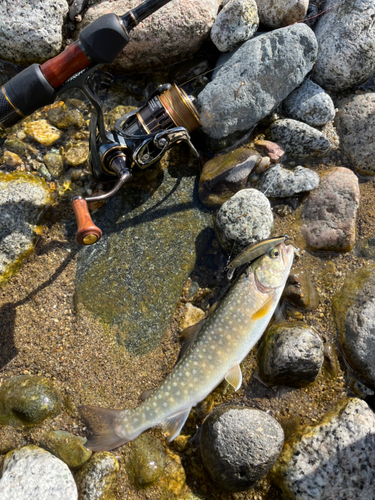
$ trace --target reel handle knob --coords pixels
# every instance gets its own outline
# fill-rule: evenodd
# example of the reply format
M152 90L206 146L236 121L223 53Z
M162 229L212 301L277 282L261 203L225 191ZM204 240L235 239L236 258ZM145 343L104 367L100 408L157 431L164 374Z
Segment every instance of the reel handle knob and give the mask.
M78 243L82 245L90 245L96 243L102 237L102 233L101 229L94 224L89 213L88 206L86 200L81 197L75 197L73 200L71 205L77 221L77 230L75 238Z

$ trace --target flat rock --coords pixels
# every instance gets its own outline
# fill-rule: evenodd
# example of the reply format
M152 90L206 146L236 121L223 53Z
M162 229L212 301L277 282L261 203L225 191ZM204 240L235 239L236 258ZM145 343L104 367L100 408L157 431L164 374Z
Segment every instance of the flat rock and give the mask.
M273 110L300 84L315 62L317 51L317 44L315 36L311 29L301 23L286 28L270 32L249 40L236 49L223 66L217 69L211 82L207 84L198 97L198 104L204 132L212 139L221 139L235 133L247 131Z
M229 0L219 13L212 28L210 33L211 39L218 49L222 52L233 50L237 45L253 37L259 26L259 21L256 0Z
M259 15L261 23L270 28L279 28L290 25L301 20L305 17L309 4L309 0L279 0L276 2L273 0L256 0L258 7Z
M221 0L185 0L181 2L177 0L173 0L140 23L135 29L130 32L130 42L116 59L115 64L119 70L129 72L148 72L152 69L170 64L191 57L200 47L203 41L209 37L210 30L214 22L221 4ZM139 0L118 0L114 2L107 0L88 9L79 28L81 30L89 24L104 14L113 13L119 16L140 4Z
M253 486L266 475L276 461L282 449L284 441L284 433L282 428L276 420L265 412L249 408L225 406L214 410L204 422L202 430L200 446L203 463L213 479L226 489L233 492L243 491Z
M360 95L353 95L345 99L338 103L338 112L336 121L337 129L340 138L340 142L343 152L357 171L365 175L375 175L375 165L374 161L375 153L375 144L373 139L375 132L375 93L367 93Z
M375 0L350 0L337 4L336 0L329 0L324 4L324 9L334 8L324 13L319 19L315 27L315 32L319 46L318 58L313 70L312 79L326 90L337 92L343 91L365 82L375 72L375 27L371 20L375 14Z
M369 265L359 270L349 273L342 288L333 298L333 308L335 315L335 319L340 337L340 343L346 358L350 364L362 378L368 382L372 389L375 389L375 277L375 265Z
M273 227L273 217L270 203L265 195L256 189L244 189L238 192L222 205L216 214L215 223L215 229L219 240L224 250L228 252L239 253L247 247L259 241L270 237Z
M260 160L260 156L257 151L245 147L241 147L225 154L219 155L206 162L202 170L199 182L199 198L204 205L209 207L216 208L220 206L238 191L245 188L249 176L255 166Z
M18 450L10 452L6 455L0 481L1 500L13 500L17 499L21 500L78 500L77 488L72 474L66 464L50 453L36 446L29 445Z
M319 175L310 169L301 166L297 166L292 170L285 169L281 165L277 165L268 169L262 176L260 181L259 190L263 192L267 197L278 198L292 196L313 190L317 188L319 184Z
M259 373L262 379L269 385L284 385L294 387L302 387L314 381L318 375L322 366L324 359L324 354L323 343L316 331L307 324L300 322L277 324L267 331L262 341L258 354L258 359Z
M313 127L321 127L334 119L335 115L335 107L331 98L320 86L308 79L306 79L299 88L295 90L287 97L283 103L283 111L286 117L301 121Z
M288 498L295 500L374 500L373 486L375 478L375 415L364 401L354 398L342 401L334 411L326 415L319 425L306 427L301 434L291 442L286 444L275 471L276 481Z
M199 256L213 235L212 226L212 215L199 202L197 194L196 167L188 169L177 153L176 164L163 171L150 169L140 172L140 183L128 184L117 196L110 199L103 210L94 218L98 226L102 228L104 236L99 242L91 247L82 248L78 258L75 299L77 304L90 312L104 324L110 326L114 340L134 354L145 354L158 345L165 333L178 302L183 287Z
M84 445L86 438L79 437L65 431L50 431L43 434L41 444L65 463L72 469L78 469L84 465L90 458L92 454L91 450L87 449Z
M355 239L355 229L356 217L360 196L358 180L354 173L348 169L341 167L333 169L321 177L319 187L309 194L302 206L301 216L302 220L302 233L309 248L314 250L343 252L350 251L354 245Z
M10 276L16 272L23 259L32 251L39 232L41 228L40 224L46 210L52 202L51 194L44 180L32 175L21 173L14 173L8 174L0 173L0 282L7 280Z
M64 19L69 9L67 0L43 0L43 4L38 0L3 0L0 4L0 57L11 62L22 64L37 62L41 63L57 55L61 49L63 40L62 31Z
M288 119L281 119L275 121L269 128L267 133L270 139L280 144L288 155L293 158L320 158L328 156L331 148L328 140L322 132L306 124L296 120Z

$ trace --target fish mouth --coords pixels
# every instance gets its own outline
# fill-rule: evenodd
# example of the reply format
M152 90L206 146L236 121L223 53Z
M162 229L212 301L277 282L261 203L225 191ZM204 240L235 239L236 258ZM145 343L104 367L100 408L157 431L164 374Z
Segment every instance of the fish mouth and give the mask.
M280 244L282 247L282 255L283 261L285 265L286 266L290 265L290 256L294 254L294 247L290 244L286 245L284 241Z

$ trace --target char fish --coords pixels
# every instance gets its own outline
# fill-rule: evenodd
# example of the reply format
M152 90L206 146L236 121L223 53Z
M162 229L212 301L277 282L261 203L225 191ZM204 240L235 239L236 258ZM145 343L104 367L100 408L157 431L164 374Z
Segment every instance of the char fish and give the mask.
M185 354L159 388L153 392L149 398L133 410L116 410L85 406L80 406L80 413L92 433L85 445L94 451L111 450L138 437L144 431L157 425L163 425L167 436L171 442L180 432L192 408L201 401L225 379L238 391L242 383L241 362L262 336L274 312L282 293L292 265L294 252L293 247L282 242L254 261L233 284L214 311L207 319Z

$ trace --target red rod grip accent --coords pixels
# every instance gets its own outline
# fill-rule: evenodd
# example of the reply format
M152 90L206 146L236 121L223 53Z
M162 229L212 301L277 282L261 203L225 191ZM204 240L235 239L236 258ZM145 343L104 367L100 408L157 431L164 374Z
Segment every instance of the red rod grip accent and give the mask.
M91 63L84 52L81 48L79 42L75 42L60 54L41 65L40 68L51 86L55 89L59 87L63 84L72 76L88 67Z
M102 236L102 231L93 222L89 213L88 208L87 202L81 198L77 198L72 203L72 208L76 217L78 229L75 237L77 242L82 245L90 245L99 241Z

